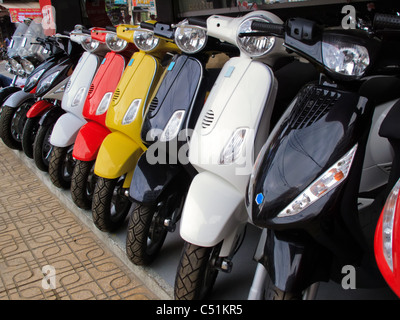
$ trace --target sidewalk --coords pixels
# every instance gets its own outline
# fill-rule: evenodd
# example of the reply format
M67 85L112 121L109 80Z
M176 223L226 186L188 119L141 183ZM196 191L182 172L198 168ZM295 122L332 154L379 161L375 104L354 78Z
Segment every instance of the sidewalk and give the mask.
M48 299L53 300L92 299L101 300L108 299L143 300L152 300L161 298L136 275L89 229L69 210L63 206L59 200L26 165L20 156L20 152L9 149L0 140L0 300L15 300L28 299L41 300Z

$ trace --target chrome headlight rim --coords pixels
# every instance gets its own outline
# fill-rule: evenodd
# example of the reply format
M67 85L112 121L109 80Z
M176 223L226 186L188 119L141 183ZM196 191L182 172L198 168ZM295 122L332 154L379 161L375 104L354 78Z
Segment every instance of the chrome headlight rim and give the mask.
M100 43L100 42L94 39L89 35L83 35L82 37L81 44L84 49L89 52L93 52L99 47Z
M156 36L155 36L153 31L141 29L140 30L136 30L134 31L133 40L136 47L143 51L149 52L153 50L159 45L160 41L160 39Z
M207 43L208 37L206 28L195 26L189 25L188 20L184 20L179 24L176 27L174 34L174 39L175 43L179 48L183 52L190 54L194 54L199 52L204 49ZM190 49L187 43L187 36L191 37L193 34L197 36L197 43L194 47L194 49ZM186 39L183 38L186 37Z
M239 49L243 52L251 57L258 58L266 56L274 47L276 42L276 37L272 36L252 36L248 37L244 36L239 37L240 34L244 34L248 32L253 32L251 25L253 21L259 21L269 23L273 22L263 16L251 16L241 22L237 30L236 35L236 43ZM249 49L250 46L254 45L254 42L258 42L262 44L264 43L267 44L266 48L262 50L261 49L257 52Z
M106 36L105 41L106 45L111 51L118 52L125 50L128 45L128 43L127 41L120 38L114 33L110 32L106 34Z

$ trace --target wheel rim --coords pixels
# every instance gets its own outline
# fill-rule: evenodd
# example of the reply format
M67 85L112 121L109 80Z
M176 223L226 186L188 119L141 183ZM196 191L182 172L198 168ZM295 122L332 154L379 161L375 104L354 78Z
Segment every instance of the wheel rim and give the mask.
M53 147L50 142L51 133L52 133L53 126L49 127L44 138L42 148L42 159L44 164L48 166L49 165L50 157Z
M158 206L158 211L156 207L155 209L150 226L147 238L146 251L147 255L152 255L158 248L161 242L162 244L165 236L167 231L164 225L164 216L162 213L162 207Z
M62 163L62 167L61 170L63 180L68 182L71 181L72 174L75 166L76 161L73 157L72 155L73 149L73 145L69 147L66 153L66 155Z
M125 176L121 176L123 177L120 177L113 191L113 196L112 196L110 212L111 216L111 220L116 221L118 221L121 216L125 215L126 211L129 210L130 206L131 206L131 202L123 193L123 185L125 178Z

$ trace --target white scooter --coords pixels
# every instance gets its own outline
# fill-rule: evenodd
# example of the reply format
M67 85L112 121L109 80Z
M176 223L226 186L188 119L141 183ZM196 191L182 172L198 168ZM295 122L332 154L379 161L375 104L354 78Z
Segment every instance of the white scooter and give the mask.
M191 183L183 209L179 233L185 242L176 277L174 293L176 299L196 300L204 298L212 288L219 270L229 272L232 267L232 258L242 242L246 225L248 220L245 204L246 187L254 160L270 131L270 120L274 107L278 89L278 81L275 72L282 61L292 59L283 47L281 39L254 34L243 38L241 34L251 30L252 20L274 23L281 23L279 18L271 13L263 11L255 11L238 18L227 17L214 15L208 18L206 26L208 35L238 46L241 52L240 57L233 57L225 63L210 93L197 122L189 146L189 160L198 172Z
M87 122L82 114L83 107L93 79L105 55L109 50L105 44L93 39L90 35L90 31L82 29L81 33L74 32L71 36L71 40L81 43L85 50L71 77L69 82L66 86L61 105L61 107L66 112L57 119L50 137L50 143L53 147L50 155L49 166L49 173L52 183L59 188L68 189L70 185L75 162L72 156L73 146L80 129Z

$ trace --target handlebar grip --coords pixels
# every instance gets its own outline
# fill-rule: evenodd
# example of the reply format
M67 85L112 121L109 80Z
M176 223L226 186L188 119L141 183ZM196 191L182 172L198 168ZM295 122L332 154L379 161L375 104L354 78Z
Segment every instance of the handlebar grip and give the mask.
M377 13L376 15L375 13L373 24L375 28L380 29L396 29L400 30L400 17L398 16L387 14L383 14Z
M114 26L106 26L106 29L107 31L116 32L116 29L118 29Z
M285 28L283 24L279 24L269 23L258 21L253 21L251 25L251 27L253 30L265 32L273 34L273 35L284 36L285 32Z
M141 28L150 30L154 30L154 24L153 24L146 22L141 22L140 25Z
M70 36L70 32L68 31L63 31L63 34L67 36Z
M188 20L189 25L193 25L202 27L207 28L207 20L199 18L191 17L189 17Z

